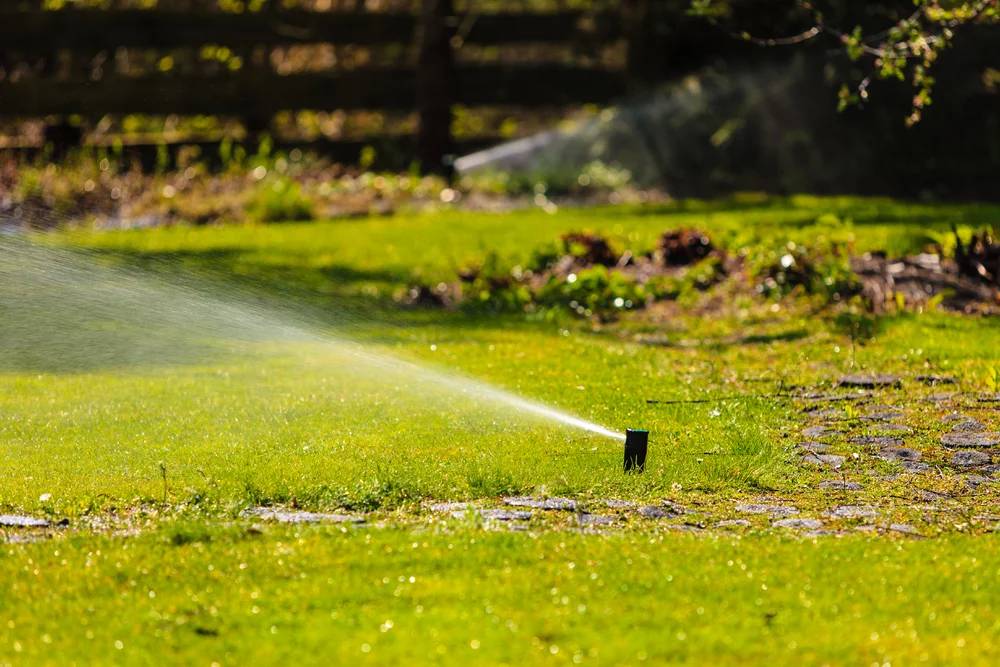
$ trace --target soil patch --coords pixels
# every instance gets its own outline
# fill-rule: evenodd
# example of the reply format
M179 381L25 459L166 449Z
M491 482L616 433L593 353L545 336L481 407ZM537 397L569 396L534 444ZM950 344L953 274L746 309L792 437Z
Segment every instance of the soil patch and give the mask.
M851 268L862 284L862 293L875 312L883 312L901 300L909 306L927 306L933 299L946 309L970 313L1000 313L1000 286L994 274L988 271L979 273L969 269L969 260L963 260L959 249L954 260L943 259L937 254L927 253L891 260L883 254L867 254L851 259ZM985 253L1000 256L996 244Z

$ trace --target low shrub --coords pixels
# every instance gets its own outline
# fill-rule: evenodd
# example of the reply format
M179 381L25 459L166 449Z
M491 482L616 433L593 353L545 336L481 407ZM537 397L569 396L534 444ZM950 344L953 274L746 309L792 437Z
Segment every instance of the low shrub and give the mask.
M257 222L280 222L312 220L315 216L315 208L313 200L304 193L300 185L292 179L282 176L263 181L252 195L248 207L248 214L251 219Z
M791 242L779 250L765 250L747 255L751 265L751 275L755 277L757 291L766 297L779 298L797 291L819 296L829 301L838 301L857 293L860 287L856 274L850 269L848 252L838 244L832 244L827 248L807 248Z

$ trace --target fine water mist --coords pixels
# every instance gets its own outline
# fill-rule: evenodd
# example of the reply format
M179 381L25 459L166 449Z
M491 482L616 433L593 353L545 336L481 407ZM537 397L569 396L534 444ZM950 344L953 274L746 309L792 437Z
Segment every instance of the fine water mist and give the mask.
M0 369L21 372L83 372L162 368L178 364L209 364L222 358L250 358L263 354L283 354L305 368L325 364L345 383L356 377L358 393L380 384L404 390L440 413L448 413L459 401L499 422L514 424L531 419L559 424L621 441L625 436L600 425L486 383L452 372L372 349L368 345L326 330L330 328L295 311L266 301L259 296L173 273L113 265L99 255L39 246L16 236L0 237Z
M819 63L793 58L781 63L764 63L749 67L712 67L625 100L614 106L560 127L458 158L454 166L463 177L479 173L503 173L523 182L544 183L557 192L588 183L587 166L597 162L627 173L633 185L658 188L674 197L711 196L742 190L805 192L848 190L871 150L848 130L836 113L836 97L824 87Z

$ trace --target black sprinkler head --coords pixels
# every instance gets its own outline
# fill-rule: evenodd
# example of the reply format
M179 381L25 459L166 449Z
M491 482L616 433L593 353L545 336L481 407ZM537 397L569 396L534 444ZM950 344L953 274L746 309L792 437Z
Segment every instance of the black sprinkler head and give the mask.
M641 473L644 471L647 454L649 432L647 430L627 429L626 434L624 457L624 471L627 473L632 472Z

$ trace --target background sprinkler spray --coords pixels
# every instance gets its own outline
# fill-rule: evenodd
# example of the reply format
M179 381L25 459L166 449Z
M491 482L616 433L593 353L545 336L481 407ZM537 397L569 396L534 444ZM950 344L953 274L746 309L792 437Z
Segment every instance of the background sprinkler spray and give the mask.
M624 454L624 470L626 473L633 472L640 473L644 472L648 446L648 430L627 429L626 434Z

